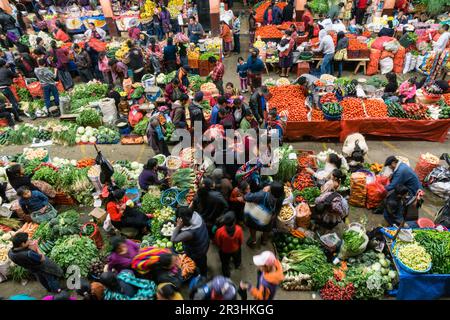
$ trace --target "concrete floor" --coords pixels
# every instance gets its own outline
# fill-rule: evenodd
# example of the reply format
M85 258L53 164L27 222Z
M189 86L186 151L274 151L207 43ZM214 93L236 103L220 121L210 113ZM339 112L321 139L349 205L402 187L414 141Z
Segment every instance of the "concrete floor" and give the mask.
M369 151L368 162L377 162L382 163L390 155L400 155L408 158L414 168L420 154L428 152L439 155L450 150L450 142L440 143L417 141L387 141L379 139L368 141ZM120 160L127 159L131 161L146 162L153 154L152 150L145 145L132 146L112 145L102 145L100 148L105 156L111 160ZM272 250L271 244L265 247L253 250L244 245L242 255L242 265L240 269L232 271L232 278L237 284L241 279L255 283L256 279L256 271L251 257L265 249ZM225 60L226 69L224 83L231 81L238 87L239 83L236 73L236 63L239 56L247 57L248 52L247 17L243 17L241 21L242 25L241 46L241 55L233 55ZM31 281L24 285L8 281L0 284L0 296L7 297L14 294L26 293L39 298L45 295L45 291L36 281ZM62 147L57 145L48 147L51 157L55 156L70 159L79 159L85 157L94 157L96 153L93 146ZM369 230L383 223L382 217L374 214L365 209L352 207L350 211L349 222L359 221L363 223ZM323 140L319 141L305 141L292 143L296 150L312 150L316 153L329 148L339 151L342 149L342 144L334 140ZM427 192L425 204L420 212L420 216L433 217L443 204L443 200ZM311 292L287 292L279 289L276 299L309 300L318 298L318 294ZM210 275L220 274L221 267L216 248L212 246L207 255ZM22 152L24 146L0 146L0 155L10 155ZM279 78L276 74L272 73L263 77ZM344 75L355 77L351 71L346 71ZM295 75L291 73L290 80L296 79ZM90 212L86 208L83 212Z

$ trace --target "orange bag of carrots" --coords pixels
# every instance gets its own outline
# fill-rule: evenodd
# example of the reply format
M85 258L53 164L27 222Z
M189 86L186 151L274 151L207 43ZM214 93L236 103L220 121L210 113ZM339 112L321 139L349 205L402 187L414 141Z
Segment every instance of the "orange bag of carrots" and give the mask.
M373 75L378 73L378 69L379 61L381 55L381 51L376 49L371 49L370 54L370 61L367 68L367 75Z
M395 55L393 62L394 62L393 72L397 73L401 73L403 69L406 52L405 48L401 46L400 46L396 54Z
M384 182L383 184L385 177L377 177L376 181L372 183L367 184L366 188L367 190L367 195L366 208L371 209L378 207L385 197L387 193L384 187Z

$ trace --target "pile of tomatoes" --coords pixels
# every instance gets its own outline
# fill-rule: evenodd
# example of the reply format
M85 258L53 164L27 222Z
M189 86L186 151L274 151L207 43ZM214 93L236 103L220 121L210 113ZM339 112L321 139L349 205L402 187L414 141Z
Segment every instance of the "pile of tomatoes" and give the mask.
M388 117L388 113L387 106L382 99L366 99L364 102L365 107L367 114L370 118L384 118Z
M343 109L342 119L346 120L357 119L366 118L366 115L364 111L363 102L361 99L357 98L348 97L343 99L340 103Z
M269 90L271 94L271 98L269 99L269 103L271 107L276 107L279 114L282 111L286 111L288 115L288 119L291 121L307 121L307 110L305 106L305 97L299 85L285 85L287 86L270 87Z

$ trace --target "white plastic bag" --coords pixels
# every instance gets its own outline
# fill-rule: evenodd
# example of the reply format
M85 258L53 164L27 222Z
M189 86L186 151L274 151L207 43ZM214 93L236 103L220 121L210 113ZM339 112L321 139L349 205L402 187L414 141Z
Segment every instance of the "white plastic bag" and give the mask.
M403 70L403 74L409 73L411 65L412 55L409 51L405 56L404 66ZM414 66L415 68L415 63Z
M346 245L345 240L342 240L342 245L341 245L338 257L339 259L344 260L350 257L356 256L362 253L366 250L369 240L368 236L367 236L365 228L360 224L358 223L351 223L348 228L347 231L351 230L359 233L364 239L364 241L359 248L355 251L349 251L349 250Z
M387 51L395 53L397 52L400 46L399 42L396 40L391 40L393 41L385 42L383 45L384 49Z
M423 62L424 58L424 56L420 55L419 54L416 58L416 61L415 70L419 70L419 69Z
M379 63L381 74L386 74L392 71L393 69L393 59L389 57L387 57L379 61Z
M413 55L411 57L411 62L409 68L409 70L410 72L415 70L415 68L417 61L417 56Z
M107 216L103 224L103 229L107 232L111 231L113 227L110 216L108 213Z

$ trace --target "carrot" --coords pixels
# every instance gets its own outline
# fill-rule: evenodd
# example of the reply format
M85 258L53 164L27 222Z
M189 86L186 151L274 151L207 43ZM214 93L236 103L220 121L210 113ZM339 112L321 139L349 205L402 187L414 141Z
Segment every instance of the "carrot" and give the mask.
M81 168L90 167L94 165L95 165L95 159L91 158L84 158L77 161L77 168Z

